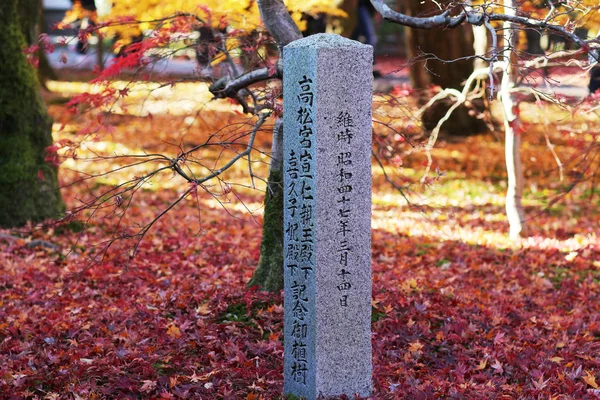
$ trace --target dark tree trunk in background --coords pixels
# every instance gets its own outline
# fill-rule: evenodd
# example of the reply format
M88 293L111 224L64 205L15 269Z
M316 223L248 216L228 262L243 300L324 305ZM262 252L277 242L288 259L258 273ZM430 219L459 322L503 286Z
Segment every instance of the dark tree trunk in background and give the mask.
M42 0L18 0L19 23L26 42L27 46L37 43L39 36L42 32L43 22L43 4ZM38 80L45 87L46 80L54 79L58 79L49 62L45 52L41 50L37 52L39 63L37 70Z
M28 1L2 0L0 4L0 88L0 227L21 226L29 220L36 221L60 216L65 208L58 190L57 169L50 166L45 162L44 149L52 144L51 123L39 92L39 85L34 71L28 63L22 50L26 43L21 24L25 27L34 25L37 15L32 13L30 19L19 17L17 10Z
M343 0L338 7L348 14L347 18L340 19L340 23L341 29L340 35L346 37L350 37L354 31L358 22L358 0Z
M591 95L600 89L600 66L594 66L590 71L590 78L588 86L588 88Z
M544 51L541 45L542 32L531 29L525 30L527 44L527 52L532 55L537 55L544 54Z
M443 62L431 58L432 55L442 60L453 60L474 55L473 42L473 31L469 24L464 24L454 29L417 29L407 28L406 36L408 57L422 57L423 53L430 55L428 60L415 63L410 69L411 81L415 89L425 89L431 85L437 85L443 88L450 88L461 89L463 81L467 79L473 71L473 61L469 59L453 62ZM406 5L406 10L409 15L416 16L428 16L441 13L438 6L430 0L407 0ZM447 0L438 2L443 6L451 2Z
M420 29L406 28L406 40L407 54L410 60L416 58L422 60L411 64L410 69L410 77L413 87L420 90L429 88L432 84L445 88L461 89L464 82L473 71L473 59L456 60L474 55L473 43L474 39L472 27L468 24L464 24L454 29ZM452 117L444 123L442 130L450 134L463 135L487 131L487 126L483 121L470 114L466 107L461 106L454 112ZM428 16L440 14L438 3L445 9L445 5L452 3L448 0L443 0L436 2L429 0L409 0L400 2L408 15L415 16ZM440 101L424 113L422 121L425 128L431 131L445 114L450 105L450 101ZM475 110L478 113L482 111L482 106ZM429 98L422 98L425 103Z

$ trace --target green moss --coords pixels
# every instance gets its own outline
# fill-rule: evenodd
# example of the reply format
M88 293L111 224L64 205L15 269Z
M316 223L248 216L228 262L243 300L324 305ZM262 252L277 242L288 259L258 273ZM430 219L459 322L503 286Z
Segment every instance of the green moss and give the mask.
M371 316L371 320L374 324L375 323L382 319L386 317L387 315L386 313L380 310L373 306L372 309Z
M248 285L249 287L256 286L266 291L275 292L283 289L283 184L281 171L271 171L269 177L267 193L265 197L265 207L263 229L263 236L261 244L261 249L258 267Z
M85 223L81 221L75 220L68 223L57 226L55 230L56 234L62 234L70 232L77 233L81 232L83 231L85 227Z
M443 266L444 264L449 263L450 263L450 260L443 258L445 259L438 260L436 263L436 267L438 267L438 268Z
M227 308L221 316L217 320L222 323L223 322L240 322L245 323L249 322L249 319L247 313L246 307L244 303L237 303L233 304L229 304Z
M27 61L21 49L26 45L19 23L16 0L7 0L0 3L0 43L0 85L0 226L8 227L24 225L28 220L35 221L60 216L65 209L58 189L57 169L50 166L45 162L44 149L52 144L51 123L40 95L38 82L34 71Z
M302 397L299 397L295 395L291 394L288 394L284 396L285 400L303 400L306 398Z
M223 314L219 316L217 320L221 323L237 322L243 324L244 326L256 328L256 324L254 320L256 316L256 312L257 308L253 307L250 312L246 309L246 305L242 303L233 303L235 304L230 304Z

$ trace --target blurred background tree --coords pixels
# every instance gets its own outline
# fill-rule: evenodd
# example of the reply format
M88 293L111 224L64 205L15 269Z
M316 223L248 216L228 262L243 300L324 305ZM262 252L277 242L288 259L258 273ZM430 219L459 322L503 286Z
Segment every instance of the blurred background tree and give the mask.
M58 218L63 214L64 207L58 187L57 168L46 163L44 151L47 147L52 145L51 122L40 94L38 81L34 71L23 51L27 42L24 32L31 32L38 21L38 0L7 0L0 2L0 58L2 65L0 71L0 226L9 227L24 225L28 221L38 221L48 218ZM23 9L33 10L27 13L17 13Z

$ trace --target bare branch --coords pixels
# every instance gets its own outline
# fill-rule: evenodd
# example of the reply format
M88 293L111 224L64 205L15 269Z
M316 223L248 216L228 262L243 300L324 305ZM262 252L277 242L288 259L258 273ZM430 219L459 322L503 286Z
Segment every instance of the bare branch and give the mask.
M486 28L490 31L492 39L492 52L489 61L489 72L488 74L490 82L490 87L489 85L490 93L490 99L494 99L494 95L495 85L493 79L494 65L498 60L498 52L497 47L498 43L497 34L495 30L492 26L486 17L484 24Z
M271 79L281 79L282 76L279 70L274 71L267 68L262 68L260 69L251 71L232 80L225 77L217 81L210 86L209 89L216 98L234 97L237 93L239 91L248 87L253 84Z
M492 13L487 13L485 10L481 11L463 11L455 16L451 16L449 9L438 15L430 17L412 17L395 11L385 4L383 0L371 0L372 4L378 12L387 20L406 26L419 29L442 28L454 28L465 22L474 25L479 26L483 24L487 21L496 21L509 22L525 27L534 28L538 30L547 30L564 37L576 43L585 49L592 47L598 48L600 46L597 39L585 40L578 37L573 30L565 26L551 23L546 19L540 20L514 14ZM598 55L592 54L592 55L598 61Z
M389 184L397 190L398 190L402 197L406 200L407 204L411 205L411 203L406 194L405 191L407 188L400 186L390 178L382 162L374 151L372 151L373 158L374 158L381 169L384 176L384 177Z
M536 69L545 68L551 66L550 61L555 61L562 60L566 61L567 65L574 63L583 69L583 64L575 58L578 56L584 56L588 54L584 49L579 49L577 50L572 50L558 51L551 54L545 55L540 56L530 60L525 61L524 67L528 69ZM560 62L559 65L565 65L565 62Z
M468 78L461 92L451 88L444 89L434 96L423 108L419 110L418 114L422 114L427 108L431 107L434 103L447 97L454 96L456 100L439 121L431 133L425 148L428 161L425 171L421 179L421 182L425 182L433 163L431 152L437 140L442 126L451 116L454 111L461 105L467 101L467 96L471 90L472 85L482 76L489 75L491 70L488 67L475 70ZM501 70L505 68L506 64L505 62L497 62L492 66L496 70Z
M160 219L172 209L189 195L195 189L192 187L190 187L173 202L169 205L162 211L151 221L145 226L135 235L138 239L132 250L130 257L133 258L138 250L140 244L147 233L158 220Z
M253 147L253 143L256 135L258 131L263 124L270 115L270 113L262 113L259 118L250 135L249 141L247 146L245 150L238 154L234 157L226 164L222 167L214 171L206 177L199 179L192 180L194 179L185 178L189 181L197 183L199 185L213 178L218 176L235 164L238 160L242 158L247 156L251 151ZM184 178L186 176L182 175Z
M442 27L453 28L462 24L466 19L467 13L463 12L456 16L450 16L450 11L445 11L438 15L430 17L411 17L393 10L382 0L371 0L372 4L378 13L385 19L408 27L420 29L428 29L436 27Z
M583 47L587 47L594 41L585 41L580 38L573 32L563 26L549 23L544 20L540 20L516 15L498 14L493 13L486 16L491 21L496 21L509 22L526 27L534 28L540 30L546 30L551 31L569 39Z

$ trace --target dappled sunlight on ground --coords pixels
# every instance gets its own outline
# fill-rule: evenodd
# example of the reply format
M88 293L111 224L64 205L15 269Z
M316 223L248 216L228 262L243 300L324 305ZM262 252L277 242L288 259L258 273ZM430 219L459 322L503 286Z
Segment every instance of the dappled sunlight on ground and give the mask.
M522 150L527 176L525 204L532 229L532 236L515 245L506 236L507 224L504 209L505 176L503 159L504 149L498 133L447 141L441 138L432 152L434 162L429 182L421 184L426 164L424 144L414 120L415 103L409 96L375 95L374 115L376 132L383 137L393 137L399 144L400 167L383 158L387 176L404 188L402 195L388 183L380 165L373 164L373 228L411 237L427 237L501 248L525 247L558 248L562 251L571 251L597 244L597 238L590 229L579 232L577 223L559 222L545 206L569 184L566 178L558 179L558 163L566 164L578 151L570 145L574 139L589 142L598 138L588 133L591 124L597 126L598 120L594 112L582 118L583 122L571 123L569 132L563 133L561 126L569 123L569 112L558 109L541 114L535 105L523 104L523 115L528 129ZM66 158L61 167L62 179L66 184L85 178L87 187L110 188L137 177L145 176L166 165L181 152L202 143L229 141L231 145L202 147L195 155L195 162L186 165L191 176L200 177L207 175L221 167L245 148L253 121L236 112L226 100L212 101L205 83L182 82L171 85L149 82L128 83L118 80L110 84L119 90L128 89L128 97L117 100L110 113L105 110L72 118L61 112L63 105L51 106L58 116L54 129L55 140L78 138L77 132L84 129L94 115L102 115L110 127L95 140L82 142L75 158ZM268 126L258 136L251 159L243 158L217 179L208 180L201 190L206 196L186 203L188 207L224 207L232 212L260 218L263 210L262 201L269 162L270 134ZM188 190L189 183L168 169L142 182L139 189L150 191L173 191L173 200ZM98 93L101 86L72 82L50 82L49 87L68 96L88 91ZM584 182L565 197L573 211L585 206L585 194L589 189ZM550 231L571 226L572 237L554 238ZM250 171L262 180L250 177ZM553 143L553 153L546 145ZM408 136L400 139L398 132Z
M241 111L241 107L236 106L226 99L214 99L208 89L209 84L202 82L181 82L175 83L112 81L108 87L121 91L126 91L126 97L118 100L109 108L112 113L139 116L166 114L174 116L183 116L193 114L199 110L210 111ZM96 94L100 93L107 87L103 84L93 84L81 82L48 81L47 85L49 89L67 96L86 93Z
M270 157L272 120L257 133L253 151L217 178L195 186L173 172L173 160L191 149L197 149L179 165L196 178L215 172L246 148L254 121L223 101L211 101L204 83L178 83L170 87L155 83L135 83L127 100L117 99L112 109L92 109L87 113L69 112L65 105L71 95L97 89L81 83L50 82L50 88L64 92L49 101L55 141L71 141L80 147L63 147L60 171L63 197L72 211L63 224L0 232L0 393L56 398L68 392L79 398L140 398L171 397L277 399L282 390L282 295L258 292L245 287L259 260L264 192ZM407 398L584 398L598 396L600 338L600 193L594 179L598 161L581 149L599 137L596 114L570 116L562 110L530 104L522 105L525 126L522 151L526 178L524 200L531 235L515 243L508 241L504 201L506 175L501 131L469 138L441 137L432 152L433 166L425 180L427 138L414 120L416 102L408 96L392 99L388 94L379 96L374 107L375 150L389 177L401 191L389 184L377 161L373 165L373 216L372 220L374 399ZM584 157L593 162L589 170L581 169ZM125 82L114 82L115 88L125 89ZM52 246L34 246L38 240Z

